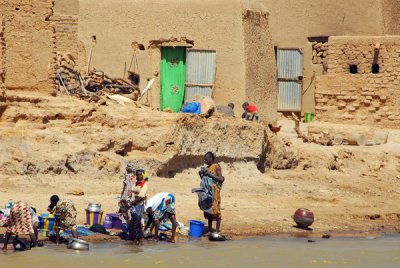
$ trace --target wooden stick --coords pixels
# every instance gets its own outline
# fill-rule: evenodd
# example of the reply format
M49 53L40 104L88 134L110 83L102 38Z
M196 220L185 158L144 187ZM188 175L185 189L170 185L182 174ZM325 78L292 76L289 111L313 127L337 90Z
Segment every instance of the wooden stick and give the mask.
M96 35L92 36L92 44L90 52L90 57L89 55L87 70L87 74L89 74L90 66L92 57L93 49L95 46L97 42L96 40L96 36L94 36Z
M153 78L149 81L148 82L146 86L142 91L140 96L139 99L140 100L145 93L150 89L153 84L155 80L155 78Z
M186 86L192 86L207 87L212 87L215 85L211 84L205 84L191 83L185 83Z
M58 87L58 89L61 95L63 96L64 95L62 91L62 86L59 80L58 79L56 80Z
M62 78L60 74L59 73L58 71L57 74L57 75L63 87L67 94L68 95L70 95L69 91L68 91Z
M87 95L87 92L84 86L80 73L77 74L79 79L82 91L84 94L85 95Z

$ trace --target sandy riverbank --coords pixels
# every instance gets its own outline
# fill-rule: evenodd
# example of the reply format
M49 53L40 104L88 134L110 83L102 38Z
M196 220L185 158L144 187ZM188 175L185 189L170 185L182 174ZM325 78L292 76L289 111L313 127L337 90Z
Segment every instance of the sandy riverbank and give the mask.
M226 180L222 193L222 212L223 216L222 229L227 234L238 236L248 236L278 233L300 233L305 231L295 228L291 216L298 207L305 207L315 212L314 232L362 231L369 232L391 230L399 230L400 214L399 208L400 192L394 185L398 184L399 179L396 175L397 160L395 150L391 144L381 146L383 150L371 147L360 148L352 147L325 147L294 142L293 146L299 146L304 159L298 168L293 170L271 170L263 174L256 169L254 163L221 163ZM101 203L106 213L115 212L117 208L117 199L122 185L119 180L110 180L106 178L100 181L87 178L65 178L58 176L48 180L33 181L26 177L3 181L0 194L4 202L10 198L14 200L26 200L42 212L46 209L50 195L55 194L72 199L75 203L78 210L78 222L82 225L85 221L85 209L88 203L93 202ZM202 214L197 205L197 197L190 191L199 184L197 168L190 168L170 178L149 177L149 195L165 191L173 193L176 197L178 219L186 225L190 219L203 219ZM332 150L351 158L343 158L343 171L332 171L324 167L328 162ZM381 163L378 161L386 161L385 167L371 174L369 167ZM85 196L74 196L65 194L73 190L85 191ZM304 170L305 163L308 168Z
M347 231L376 232L400 229L400 191L397 186L400 182L400 130L389 130L388 144L376 146L326 146L304 143L297 138L293 130L293 121L281 120L282 129L275 138L270 132L267 146L275 146L272 142L286 139L286 145L283 149L293 151L298 165L288 169L267 168L265 174L256 169L265 135L261 125L244 122L239 119L215 118L207 119L163 113L145 107L133 108L122 107L112 103L102 106L81 101L71 98L33 97L25 95L8 99L6 109L1 116L0 141L3 153L0 157L0 204L4 205L9 199L29 201L39 212L44 212L48 205L50 195L55 194L72 199L78 209L78 224L85 224L85 209L88 203L101 203L105 213L117 212L117 199L121 191L122 182L120 178L124 167L124 161L137 161L145 166L151 175L149 182L149 196L165 191L175 194L178 220L187 225L190 219L203 220L203 216L197 205L197 196L191 193L191 189L199 185L198 171L202 154L209 150L216 151L226 180L222 192L222 232L235 236L246 236L287 233L302 233L306 231L295 228L291 216L297 208L303 207L312 210L316 216L312 229L316 233ZM273 156L283 162L288 155L279 149ZM75 196L66 194L75 190L84 191L84 196ZM323 126L324 122L314 122Z

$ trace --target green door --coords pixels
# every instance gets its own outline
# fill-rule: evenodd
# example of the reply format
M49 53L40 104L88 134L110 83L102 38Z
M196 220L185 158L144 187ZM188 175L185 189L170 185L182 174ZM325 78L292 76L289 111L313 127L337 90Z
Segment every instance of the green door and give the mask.
M176 112L180 111L183 102L184 94L186 71L186 47L162 47L161 50L161 99L161 110L165 110L166 108L170 108L171 110Z

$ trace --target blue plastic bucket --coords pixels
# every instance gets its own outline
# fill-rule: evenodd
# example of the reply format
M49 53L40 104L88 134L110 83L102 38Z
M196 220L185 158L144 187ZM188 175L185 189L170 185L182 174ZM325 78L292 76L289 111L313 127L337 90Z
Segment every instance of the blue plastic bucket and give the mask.
M47 231L55 230L55 217L51 214L44 213L42 214L37 214L39 219L39 229Z
M205 223L200 221L192 220L190 220L190 227L189 236L191 237L200 238L202 236Z

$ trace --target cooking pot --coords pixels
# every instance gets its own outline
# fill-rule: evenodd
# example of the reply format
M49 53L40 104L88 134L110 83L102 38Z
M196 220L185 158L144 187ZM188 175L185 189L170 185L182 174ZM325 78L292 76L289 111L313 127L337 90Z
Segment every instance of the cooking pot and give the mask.
M100 212L101 210L101 204L99 204L89 203L87 209L88 211L95 212Z
M68 249L81 250L89 250L89 243L83 240L74 238L70 238L68 242L67 247Z

